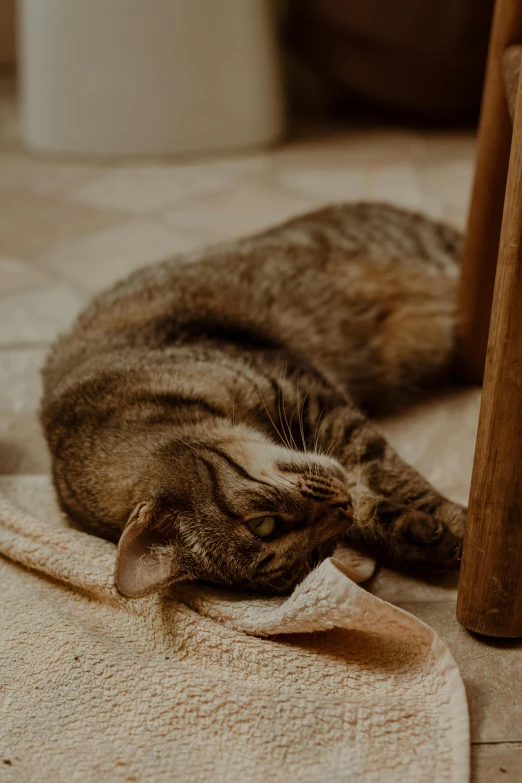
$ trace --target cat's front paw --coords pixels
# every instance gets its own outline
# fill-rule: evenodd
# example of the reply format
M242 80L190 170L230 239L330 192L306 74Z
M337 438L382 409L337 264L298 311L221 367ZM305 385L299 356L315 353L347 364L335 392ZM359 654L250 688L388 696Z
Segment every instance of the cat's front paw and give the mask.
M443 501L437 508L435 514L454 535L462 539L464 536L467 512L467 509L459 504L448 501Z
M408 510L397 519L394 525L393 535L390 542L390 553L392 557L405 563L418 564L425 564L441 568L446 568L457 565L461 560L466 509L456 505L448 503L448 508L444 508L444 515L431 515L422 511Z

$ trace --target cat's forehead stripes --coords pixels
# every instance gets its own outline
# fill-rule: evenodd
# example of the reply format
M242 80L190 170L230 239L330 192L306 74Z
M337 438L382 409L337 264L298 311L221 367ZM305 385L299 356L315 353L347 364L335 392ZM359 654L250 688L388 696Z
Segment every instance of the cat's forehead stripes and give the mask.
M225 450L213 445L207 444L201 449L204 451L213 454L223 461L241 476L249 481L258 482L258 479L248 471L235 459Z
M212 494L214 502L223 515L229 518L238 520L242 519L242 515L237 513L232 507L222 487L218 470L215 464L201 455L200 460L206 469L212 486L213 494Z
M269 480L264 480L253 475L248 471L226 452L219 447L208 445L201 449L202 453L200 458L209 474L213 489L213 498L217 506L222 513L232 519L240 519L244 516L231 508L231 500L227 499L223 490L223 481L224 477L221 472L223 467L223 463L240 477L248 482L247 488L243 484L242 497L252 505L256 505L265 511L276 514L283 511L287 512L293 510L295 501L295 495L292 503L291 496L293 488L291 482L282 487ZM204 458L203 453L211 455L210 459Z
M326 504L331 507L336 499L340 504L348 497L344 485L335 475L328 475L324 466L318 466L317 472L308 454L299 468L297 460L306 455L295 455L292 473L287 471L283 474L276 468L273 448L266 449L260 461L245 460L245 455L240 448L235 455L230 443L201 445L201 458L210 477L215 503L220 512L229 518L239 520L246 514L257 511L282 517L280 533L303 529L324 513L319 509ZM239 484L240 498L226 493L227 479L232 472L244 483Z
M275 487L273 481L265 480L258 475L254 475L240 464L238 460L225 450L216 446L205 445L202 450L206 452L214 455L224 462L242 478L252 483L260 484L274 491Z

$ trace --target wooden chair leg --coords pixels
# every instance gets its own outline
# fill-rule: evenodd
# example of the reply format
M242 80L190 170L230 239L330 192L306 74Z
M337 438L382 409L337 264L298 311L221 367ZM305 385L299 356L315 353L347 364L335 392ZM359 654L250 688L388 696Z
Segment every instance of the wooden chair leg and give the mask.
M459 314L459 337L460 354L458 368L464 380L480 383L483 376L502 217L512 131L512 127L505 97L502 76L502 56L509 44L522 42L522 3L518 0L497 0L493 20L478 136L475 177L463 254L458 306Z
M469 630L493 636L522 637L522 78L519 77L510 157L501 233L482 400L457 605L457 619Z

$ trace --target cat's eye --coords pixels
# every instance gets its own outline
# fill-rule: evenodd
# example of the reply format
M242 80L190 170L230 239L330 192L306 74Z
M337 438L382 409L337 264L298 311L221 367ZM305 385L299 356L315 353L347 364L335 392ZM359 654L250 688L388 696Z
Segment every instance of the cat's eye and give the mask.
M249 520L247 524L252 533L261 537L268 537L274 530L277 522L273 516L267 516L265 517L261 517Z

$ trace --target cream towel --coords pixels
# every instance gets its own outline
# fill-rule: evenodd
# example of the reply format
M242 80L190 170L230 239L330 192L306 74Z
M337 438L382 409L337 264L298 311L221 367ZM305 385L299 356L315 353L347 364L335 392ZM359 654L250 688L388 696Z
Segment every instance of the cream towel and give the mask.
M250 597L202 586L182 587L168 594L129 602L113 589L114 545L68 527L55 506L47 477L3 478L0 501L0 654L1 660L0 781L46 783L164 783L269 783L276 781L312 783L439 783L468 781L468 713L462 680L450 653L434 631L414 617L366 592L354 582L371 574L372 562L345 551L321 564L287 599Z

